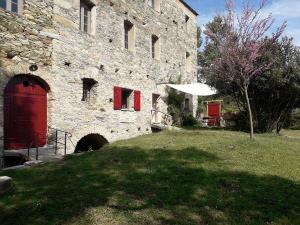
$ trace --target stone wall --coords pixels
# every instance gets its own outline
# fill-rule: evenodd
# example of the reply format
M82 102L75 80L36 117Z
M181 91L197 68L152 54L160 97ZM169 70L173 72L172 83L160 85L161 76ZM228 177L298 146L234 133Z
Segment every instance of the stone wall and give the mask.
M26 0L25 4L24 15L20 17L7 12L0 11L0 19L7 21L4 27L1 22L0 28L5 34L1 36L1 59L6 62L2 69L2 74L8 74L29 73L27 67L33 63L39 64L39 70L33 73L46 81L50 85L48 122L50 126L69 131L73 134L72 140L75 145L80 138L91 133L98 133L102 135L109 141L124 139L151 132L150 126L152 103L152 93L162 94L160 101L160 110L167 112L164 100L165 90L165 84L176 80L180 77L184 83L196 82L196 34L196 17L176 0L167 0L161 1L161 12L157 12L148 5L145 0L95 0L91 1L95 6L93 15L94 31L91 35L79 30L80 16L79 10L80 0L58 0L48 1ZM113 109L113 86L122 87L141 91L141 112L118 110ZM124 20L128 20L135 25L136 42L134 52L124 48ZM82 101L82 78L92 78L98 82L89 102ZM152 33L160 38L160 60L151 59L151 37ZM192 64L191 72L186 72L185 65L185 58L186 52L190 52ZM14 31L7 29L13 18L17 18L16 25L12 26L19 29ZM30 12L28 5L43 6L38 13L33 6ZM24 26L31 30L37 30L34 34L27 35ZM13 57L6 55L12 48L16 53ZM187 13L190 18L187 28L185 22ZM1 85L2 90L5 86L7 79ZM28 25L32 20L36 21L32 25ZM69 146L69 152L75 149ZM29 42L29 46L23 43Z
M52 53L53 51L52 38L47 34L55 32L53 28L53 1L49 0L45 1L29 0L24 1L24 6L22 14L18 15L14 13L8 12L0 8L0 77L1 75L0 84L0 149L3 148L3 100L4 88L11 77L20 74L30 74L29 65L37 64L40 69L34 74L48 81L52 63Z

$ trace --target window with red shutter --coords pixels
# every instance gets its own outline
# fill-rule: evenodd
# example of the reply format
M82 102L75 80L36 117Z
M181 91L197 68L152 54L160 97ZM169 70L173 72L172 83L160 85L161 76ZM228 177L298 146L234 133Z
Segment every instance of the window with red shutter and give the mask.
M140 111L141 109L141 92L136 90L135 92L134 90L134 107L135 111Z
M120 110L122 107L122 88L118 87L114 87L114 110Z

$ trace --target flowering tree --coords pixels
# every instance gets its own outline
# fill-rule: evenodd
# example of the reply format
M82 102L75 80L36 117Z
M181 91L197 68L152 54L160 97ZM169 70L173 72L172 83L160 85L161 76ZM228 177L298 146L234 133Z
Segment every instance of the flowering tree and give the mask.
M267 16L263 17L262 9L266 6L267 0L262 0L258 8L256 9L252 7L248 1L243 6L241 14L235 13L233 0L225 0L226 4L226 13L223 18L225 25L224 35L220 36L215 32L207 27L205 34L216 43L218 49L219 55L213 62L210 68L218 78L227 83L234 83L238 88L245 100L249 118L250 128L250 138L253 138L254 134L251 104L248 93L248 89L253 77L260 75L264 71L270 68L271 64L265 64L257 63L261 57L261 52L266 42L263 41L267 33L273 25L274 21L271 14ZM270 42L276 42L285 30L286 26L286 21L271 35Z

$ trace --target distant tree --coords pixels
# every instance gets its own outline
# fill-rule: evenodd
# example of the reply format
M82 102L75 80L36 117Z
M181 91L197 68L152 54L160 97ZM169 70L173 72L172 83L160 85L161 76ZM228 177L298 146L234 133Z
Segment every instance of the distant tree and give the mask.
M251 98L255 120L257 121L256 128L259 132L271 132L275 129L278 133L289 119L294 108L298 107L300 102L300 52L299 48L294 46L291 38L284 37L284 38L273 43L267 38L264 40L265 44L262 49L262 57L258 63L271 64L272 66L266 71L259 76L253 78L253 82L249 85L249 94Z
M201 46L203 42L202 36L202 32L201 27L197 27L197 48L198 50Z
M218 55L209 67L209 68L219 80L221 80L225 83L230 83L234 85L245 99L246 107L248 113L250 128L250 138L254 138L253 117L248 91L252 78L261 74L270 68L271 64L256 63L261 57L262 51L266 43L263 39L268 31L269 31L274 22L271 15L263 18L262 11L266 4L266 0L262 0L258 9L251 8L249 1L244 4L242 11L240 15L235 13L233 0L226 0L226 13L223 18L224 23L224 34L219 35L219 33L209 27L206 27L205 33L216 45ZM285 23L277 29L268 40L272 43L276 42L282 34L287 24Z
M198 51L198 65L199 69L198 76L198 80L201 82L209 82L211 86L216 86L216 81L217 83L218 79L216 76L213 76L213 71L210 70L210 66L216 58L219 58L220 56L217 44L217 40L215 39L211 39L207 36L206 35L205 42L205 43L203 51ZM205 25L206 29L208 29L212 31L218 36L218 40L223 38L225 34L225 24L222 17L218 15L213 18L213 20Z
M203 43L202 32L201 27L197 27L197 67L198 65L197 72L197 81L201 82L200 78L201 80L201 71L200 62L199 64L201 57L202 59L202 51L201 53L200 49Z
M295 110L293 114L290 112L296 107L300 107L300 59L300 51L299 47L294 46L291 38L284 37L280 40L273 42L267 38L263 40L265 44L261 51L261 56L256 64L271 65L269 69L265 71L258 76L253 77L249 87L249 97L251 101L253 116L254 130L257 132L271 132L275 129L279 132L282 127L288 127L289 125L296 124L295 119ZM243 113L246 109L245 99L234 83L230 82L225 82L220 76L216 76L214 72L210 70L210 66L219 55L218 48L215 41L207 37L203 51L201 53L202 57L200 62L201 72L201 76L210 85L216 87L223 98L228 98L228 96L232 96L238 106L240 106L241 116L248 116ZM220 16L217 16L205 26L214 31L220 36L224 35L224 28L225 24ZM248 123L243 123L241 130L247 127Z

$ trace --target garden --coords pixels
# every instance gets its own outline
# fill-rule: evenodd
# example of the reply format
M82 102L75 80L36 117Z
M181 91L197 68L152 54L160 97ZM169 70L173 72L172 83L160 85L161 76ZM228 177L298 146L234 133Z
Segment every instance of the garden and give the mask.
M281 136L273 134L259 134L251 141L246 133L227 131L212 131L190 131L164 132L140 137L107 145L99 151L89 152L82 155L69 155L61 162L50 163L24 170L0 172L0 175L7 175L13 178L15 186L14 192L0 198L0 217L1 225L22 224L38 225L43 224L73 224L77 225L94 224L121 224L171 224L270 224L274 225L293 224L300 224L300 172L299 161L300 131L283 131Z

